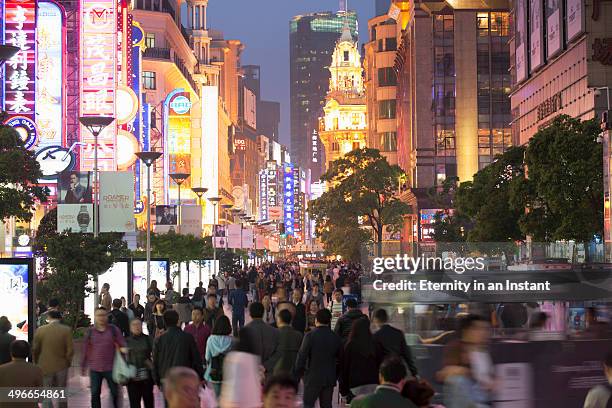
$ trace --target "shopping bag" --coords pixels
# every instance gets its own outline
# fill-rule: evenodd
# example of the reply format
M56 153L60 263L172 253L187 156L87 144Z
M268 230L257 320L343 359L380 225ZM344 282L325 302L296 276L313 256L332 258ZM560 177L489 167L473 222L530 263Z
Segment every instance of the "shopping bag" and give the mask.
M136 368L126 362L120 352L117 350L115 353L112 375L113 381L119 384L125 384L129 381L136 376Z

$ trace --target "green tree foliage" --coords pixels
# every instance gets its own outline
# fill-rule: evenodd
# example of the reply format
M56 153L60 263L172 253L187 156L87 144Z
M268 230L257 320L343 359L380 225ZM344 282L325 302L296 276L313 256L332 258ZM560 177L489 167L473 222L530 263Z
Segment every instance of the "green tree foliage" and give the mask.
M380 256L382 249L383 227L389 227L393 230L400 230L402 223L402 216L410 211L410 207L396 197L398 186L403 173L399 167L390 165L377 149L355 149L332 163L321 179L328 184L328 190L319 198L310 203L309 213L317 222L317 233L329 248L340 248L352 242L351 249L345 247L342 252L355 253L355 247L359 247L368 240L368 234L356 233L360 226L360 222L372 228L374 240L377 244L377 252ZM346 234L353 234L348 243L339 242L343 234L346 241Z
M0 125L0 221L14 216L19 220L27 221L31 220L36 202L46 202L48 195L48 188L37 186L38 180L43 176L38 163L35 159L34 153L25 149L24 143L16 130L11 127Z
M86 286L90 277L94 278L108 270L117 258L129 255L126 243L122 239L122 234L116 233L101 233L98 238L94 238L92 234L77 234L65 232L63 233L37 237L37 244L45 248L45 256L47 268L43 271L38 284L37 291L39 297L47 302L51 298L58 298L65 315L63 319L75 329L83 317L82 307L87 293L91 293L93 288Z
M575 240L584 242L592 240L594 234L603 232L603 155L602 146L597 140L600 130L596 120L582 121L565 116L560 116L549 126L538 131L530 141L525 154L525 163L527 170L527 178L514 185L512 196L513 206L528 209L520 215L519 223L522 232L532 236L534 241Z

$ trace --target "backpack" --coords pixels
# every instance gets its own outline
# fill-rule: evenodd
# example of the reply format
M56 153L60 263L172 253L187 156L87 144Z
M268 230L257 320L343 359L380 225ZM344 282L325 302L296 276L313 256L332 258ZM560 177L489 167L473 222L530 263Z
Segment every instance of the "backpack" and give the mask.
M210 367L210 377L212 381L219 382L223 381L223 365L226 354L225 352L216 355L212 357Z

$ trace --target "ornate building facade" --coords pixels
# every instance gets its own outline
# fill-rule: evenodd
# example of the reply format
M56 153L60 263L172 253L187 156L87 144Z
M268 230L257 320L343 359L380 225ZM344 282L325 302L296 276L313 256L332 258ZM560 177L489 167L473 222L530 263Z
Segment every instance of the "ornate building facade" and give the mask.
M365 91L361 58L357 43L354 41L348 26L345 26L341 36L336 44L332 58L332 63L329 69L331 74L329 88L323 110L325 115L319 119L319 135L325 147L326 167L333 161L341 157L352 150L366 147L367 133L367 116Z

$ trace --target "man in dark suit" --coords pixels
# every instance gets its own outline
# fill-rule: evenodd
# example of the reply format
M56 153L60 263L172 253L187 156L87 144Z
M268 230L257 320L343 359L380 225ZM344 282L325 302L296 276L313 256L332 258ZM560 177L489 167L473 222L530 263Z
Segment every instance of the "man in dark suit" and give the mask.
M279 344L276 352L272 359L274 363L273 375L286 374L292 374L296 360L303 338L303 334L294 329L291 325L292 316L290 310L283 309L276 312L276 320L279 330Z
M320 408L332 408L333 390L337 379L336 366L342 346L342 340L329 327L331 320L331 312L326 309L318 310L316 315L315 328L305 336L296 361L295 372L296 378L304 377L304 408L313 408L318 398Z
M120 310L122 306L122 303L121 299L114 299L112 303L113 308L109 315L109 323L113 324L119 328L121 332L124 337L129 337L130 333L129 328L129 319L126 313Z
M203 378L203 370L201 357L194 338L191 334L185 333L178 327L179 317L177 312L173 310L169 310L164 313L163 317L167 328L166 332L156 339L153 351L153 379L157 385L161 385L163 379L170 368L179 366L191 368L198 373L199 378Z
M266 375L271 375L275 362L272 358L277 349L279 340L279 330L266 323L263 321L264 307L262 303L254 302L249 307L249 313L252 319L252 321L244 327L250 330L254 347L256 354L260 356L262 364L266 370Z
M355 408L417 408L414 403L400 394L407 380L407 372L403 361L397 356L391 356L384 360L379 369L379 377L380 385L376 389L374 393L358 397L351 402L350 407Z
M302 302L302 293L300 289L294 289L292 296L292 302L295 307L295 316L293 319L292 324L293 328L302 333L304 333L306 328L306 311L305 306Z
M30 348L28 342L21 340L16 340L11 343L10 350L12 361L8 363L0 365L0 388L11 388L16 389L26 387L43 387L43 372L41 368L25 360L30 355ZM34 402L22 402L18 403L2 402L1 406L5 408L20 407L38 407L38 403Z
M383 353L383 358L391 354L395 354L404 360L410 371L413 376L417 376L418 374L417 368L413 359L410 347L407 344L404 335L402 331L393 327L388 324L388 317L387 312L383 309L379 309L374 312L373 319L375 325L378 329L373 335L374 340L379 346Z

